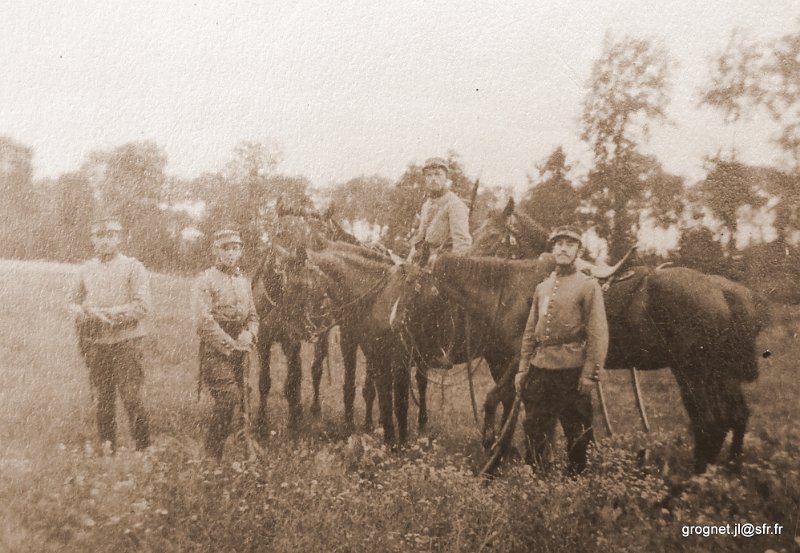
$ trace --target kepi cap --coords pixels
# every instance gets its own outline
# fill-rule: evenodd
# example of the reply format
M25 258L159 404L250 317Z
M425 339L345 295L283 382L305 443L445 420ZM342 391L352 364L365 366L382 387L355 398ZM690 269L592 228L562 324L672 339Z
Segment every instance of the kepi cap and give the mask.
M90 230L91 234L102 232L122 232L122 225L117 217L110 216L106 216L94 220L90 226Z
M449 168L447 162L443 158L437 157L433 157L426 160L422 168L423 172L427 169L434 168L440 168L449 174Z
M229 228L225 228L215 232L214 237L214 241L213 245L216 247L220 247L226 244L234 243L242 245L242 241L239 232L235 230Z
M552 244L557 238L569 238L574 240L581 244L582 244L582 234L579 228L573 225L566 225L564 226L560 226L552 231L549 237L548 242Z

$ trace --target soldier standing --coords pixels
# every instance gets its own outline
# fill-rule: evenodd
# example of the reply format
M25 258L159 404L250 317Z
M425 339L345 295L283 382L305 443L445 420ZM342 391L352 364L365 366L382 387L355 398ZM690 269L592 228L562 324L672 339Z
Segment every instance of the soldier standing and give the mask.
M197 319L197 331L200 337L200 379L209 389L214 400L214 405L205 445L207 455L217 459L221 459L226 439L231 434L235 410L240 409L236 423L245 431L244 424L247 377L249 365L249 355L258 334L259 321L254 304L249 280L240 270L238 264L242 255L242 241L238 232L226 228L215 233L213 247L216 264L202 273L197 279L195 292Z
M608 348L608 329L602 293L597 280L576 270L575 262L581 250L581 232L574 227L559 227L551 234L549 239L556 262L556 270L544 281L536 287L530 312L523 336L519 367L515 380L515 387L524 386L522 398L525 406L526 415L524 423L529 461L546 469L548 439L557 419L561 424L567 439L568 470L571 475L579 474L585 469L588 444L593 440L591 391L601 374Z
M429 243L434 252L450 252L457 255L468 255L472 244L472 239L469 229L469 209L461 198L449 189L449 167L443 158L430 158L425 163L422 170L426 188L427 199L421 208L419 226L411 241L411 252L408 260L414 259L418 245L424 241Z
M96 256L81 266L70 298L69 309L76 322L80 347L90 372L90 382L97 392L97 423L101 443L109 442L112 450L116 450L115 400L117 389L127 412L137 450L143 450L150 445L148 420L141 396L144 377L142 363L142 339L147 333L143 320L148 313L151 304L148 273L140 261L120 253L122 238L122 226L117 218L108 217L91 224L91 240Z

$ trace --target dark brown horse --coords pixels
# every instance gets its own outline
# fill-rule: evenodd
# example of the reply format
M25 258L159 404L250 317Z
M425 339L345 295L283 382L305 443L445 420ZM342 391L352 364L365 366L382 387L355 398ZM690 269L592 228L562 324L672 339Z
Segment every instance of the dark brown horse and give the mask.
M488 255L510 259L531 259L540 258L547 246L545 230L529 217L516 211L514 202L512 197L503 210L489 217L476 233L473 250L474 255ZM729 297L736 296L735 303L746 307L748 318L756 323L759 328L763 328L769 321L768 304L765 298L744 286L717 275L709 275L711 282ZM747 334L742 328L735 332Z
M512 360L506 353L493 347L492 332L481 321L469 319L459 305L447 304L441 297L432 301L420 303L420 311L395 314L393 321L394 329L399 332L405 346L413 353L416 379L419 392L419 407L418 426L423 431L428 419L426 395L429 369L470 362L479 358L485 358L494 379L498 380ZM504 209L491 214L475 231L470 256L491 256L509 259L533 258L546 250L548 237L547 231L527 216L515 212L514 198L510 198ZM402 269L393 276L395 281L403 279ZM415 322L410 325L405 323L411 320Z
M741 390L742 382L755 380L758 372L754 340L763 323L755 297L742 287L718 277L712 277L684 268L654 270L637 266L628 277L610 286L606 296L611 342L607 363L610 368L636 368L648 370L670 367L677 381L695 440L695 469L701 471L717 457L727 432L733 430L732 459L739 459L749 412ZM394 304L396 313L443 301L459 305L475 320L492 328L496 347L504 352L509 359L517 354L536 285L546 277L551 267L547 260L507 261L484 258L461 258L443 255L430 271L411 265L404 266L402 288L393 290L399 300ZM509 406L513 398L511 379L516 369L512 363L511 370L498 380L497 387L487 397L485 408L484 444L494 442L494 412L498 400Z
M310 265L324 277L314 285L324 290L330 301L329 315L340 327L343 338L342 343L346 380L353 383L349 389L354 390L356 346L360 347L367 361L367 376L364 388L364 396L366 403L366 427L371 427L372 401L376 390L379 403L380 419L384 432L384 439L387 444L402 443L407 439L407 422L410 355L389 325L390 299L386 292L386 284L396 266L390 257L369 248L336 242L319 251L301 251L293 266L299 273L289 273L289 280L303 280L301 267ZM345 398L345 410L352 419L352 394ZM395 418L397 423L397 434L395 434ZM349 340L345 346L344 336Z
M302 341L314 339L314 357L311 368L313 395L310 412L317 417L321 411L319 391L324 361L328 354L328 331L330 324L320 319L319 311L326 301L319 287L312 285L317 276L313 269L297 262L292 253L297 247L323 248L329 238L357 243L357 239L323 216L307 217L308 213L296 214L281 210L269 229L271 240L252 280L253 295L261 321L258 343L260 357L259 388L260 401L256 421L258 436L263 439L268 433L267 399L271 386L271 369L270 352L273 344L279 343L287 360L287 371L284 392L289 408L289 426L296 429L302 418L301 389L302 364L300 354ZM352 425L352 398L354 386L346 373L344 387L345 417ZM343 334L340 341L345 359L355 358L355 351L350 351L350 340ZM315 319L312 320L308 306L314 304Z

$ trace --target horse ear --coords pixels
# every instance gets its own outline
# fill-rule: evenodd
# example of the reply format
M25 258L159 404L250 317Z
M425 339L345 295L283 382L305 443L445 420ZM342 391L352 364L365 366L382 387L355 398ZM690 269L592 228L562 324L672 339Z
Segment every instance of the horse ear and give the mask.
M286 209L284 203L283 197L282 195L277 198L276 203L276 212L278 216L279 217L284 216L286 213Z
M515 202L513 197L510 197L504 209L503 210L503 215L506 217L510 217L508 216L512 215L515 209Z

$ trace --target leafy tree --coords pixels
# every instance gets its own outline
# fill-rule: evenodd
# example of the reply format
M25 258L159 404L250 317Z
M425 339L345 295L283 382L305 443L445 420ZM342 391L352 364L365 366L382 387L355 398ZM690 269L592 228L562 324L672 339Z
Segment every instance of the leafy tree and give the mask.
M792 161L795 172L800 171L800 18L795 30L779 38L761 42L753 40L740 30L733 32L725 49L713 59L712 72L710 81L702 92L701 103L718 108L724 113L728 121L735 121L747 116L756 108L764 108L781 128L774 140Z
M747 285L775 302L796 304L800 302L800 288L796 285L800 278L800 248L785 241L783 237L779 238L769 243L752 244L744 249L742 263L745 268L744 278Z
M639 217L638 210L649 189L647 175L652 169L654 160L639 153L639 143L649 138L649 122L666 120L666 107L668 103L669 77L672 63L665 49L651 40L629 37L616 42L607 37L603 53L594 64L582 114L582 139L590 144L594 153L594 166L581 193L584 202L581 209L589 222L597 226L598 232L609 239L609 248L612 259L620 257L635 240Z
M718 157L709 160L710 169L705 179L698 184L698 193L702 196L702 201L723 224L729 232L730 237L728 241L727 252L729 256L733 256L736 248L735 236L739 227L739 210L746 205L756 208L763 206L766 202L766 198L759 194L758 180L752 169L735 160L726 160Z
M720 242L714 239L714 235L710 229L702 225L695 228L684 230L679 241L676 257L677 264L695 269L706 273L727 275L730 271L730 260L727 258Z
M33 153L30 148L13 140L6 136L0 136L0 198L0 217L4 222L0 231L0 255L11 257L27 257L31 244L29 239L31 217L36 213L36 200L32 184L33 168Z
M108 151L96 151L91 153L81 168L82 175L90 184L97 201L98 212L102 214L112 214L119 217L130 239L126 250L153 268L164 268L170 261L171 239L165 227L161 204L165 197L166 177L164 171L168 159L162 147L150 141L128 143Z
M360 220L372 224L383 225L387 223L387 215L392 208L390 200L391 181L379 175L356 177L333 187L330 191L328 196L337 216L352 223Z
M282 157L281 149L275 145L244 141L234 147L233 156L221 172L203 174L192 182L193 198L201 200L206 204L206 214L200 227L204 234L203 247L209 247L213 233L222 225L233 225L241 232L246 254L243 263L246 268L253 268L263 246L263 239L271 233L275 215L275 206L279 199L285 206L298 208L312 205L308 195L309 181L303 176L288 176L275 173Z
M59 227L62 231L62 238L57 258L68 261L76 261L87 258L91 252L91 246L88 238L90 226L93 217L95 198L86 175L80 172L74 172L61 175L57 181L57 187L59 198L59 204L57 214Z
M32 172L32 150L28 147L21 144L6 136L0 136L0 193L4 199L3 205L8 208L14 206L8 204L20 203L24 204L26 196L31 192Z
M775 218L774 225L781 239L786 242L793 241L796 234L800 228L800 173L787 174L776 170L767 170L769 174L766 190L780 201L774 206Z
M520 209L531 217L546 229L551 229L561 225L575 223L575 214L580 202L578 193L566 176L571 167L566 163L566 156L561 146L558 146L548 157L544 162L537 166L539 177L538 182L529 176L528 181L530 187L520 203Z

